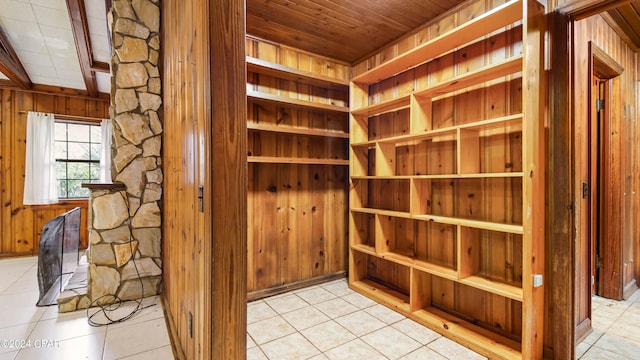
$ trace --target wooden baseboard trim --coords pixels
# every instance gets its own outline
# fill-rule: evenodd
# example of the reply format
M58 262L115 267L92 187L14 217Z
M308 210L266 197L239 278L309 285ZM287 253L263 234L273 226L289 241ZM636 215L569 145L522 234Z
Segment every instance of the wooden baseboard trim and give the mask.
M320 276L298 281L291 283L265 289L253 291L247 294L247 301L253 301L291 291L339 279L346 278L346 270L334 273Z
M29 251L27 252L7 253L0 253L0 259L4 259L15 258L25 257L36 256L38 252L33 251Z
M587 336L593 332L592 326L590 318L585 318L581 323L577 325L575 333L576 342L575 345L576 345L583 341Z
M160 298L162 305L165 321L168 331L171 344L172 351L175 359L180 360L186 360L185 353L183 349L179 340L177 329L173 318L171 313L167 309L168 300L165 297L165 293L160 294Z
M623 299L626 300L630 298L638 288L635 278L626 285L625 286L623 292Z

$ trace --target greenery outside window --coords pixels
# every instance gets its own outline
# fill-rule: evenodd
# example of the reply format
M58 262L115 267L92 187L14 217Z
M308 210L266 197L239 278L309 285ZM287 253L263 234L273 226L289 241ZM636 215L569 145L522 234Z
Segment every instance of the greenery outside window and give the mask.
M99 182L100 176L101 132L100 124L56 121L55 127L56 176L58 183L58 198L63 199L89 198L89 189L80 187L82 183Z

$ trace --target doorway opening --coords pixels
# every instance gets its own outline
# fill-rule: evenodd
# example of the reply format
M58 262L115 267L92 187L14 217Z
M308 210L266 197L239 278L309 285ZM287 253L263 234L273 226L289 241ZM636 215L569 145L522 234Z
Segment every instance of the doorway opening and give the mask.
M588 183L583 183L583 198L588 199L588 223L591 270L591 293L606 298L621 300L623 295L622 258L623 253L622 244L620 197L621 184L619 178L621 162L620 157L621 150L619 140L616 140L616 123L620 121L620 116L615 105L620 102L620 75L624 70L621 66L601 49L590 42L589 47L589 69L591 84L588 102L590 107L588 125Z

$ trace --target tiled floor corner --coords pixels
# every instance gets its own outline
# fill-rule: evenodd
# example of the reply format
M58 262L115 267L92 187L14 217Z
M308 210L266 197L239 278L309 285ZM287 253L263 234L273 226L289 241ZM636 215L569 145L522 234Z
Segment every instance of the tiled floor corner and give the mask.
M484 357L389 309L349 289L345 278L331 282L265 299L248 303L248 320L247 359L293 360L308 359L484 359Z
M345 278L254 302L248 303L247 348L247 359L285 360L290 359L406 359L484 359L480 355L349 289ZM36 257L0 260L0 356L0 360L45 359L118 359L153 360L174 359L159 297L145 298L143 305L147 307L127 321L100 327L88 325L86 311L59 314L56 307L35 307L38 295ZM629 300L620 302L593 297L593 332L576 347L576 357L580 359L637 359L640 352L640 292L636 292ZM6 340L31 340L31 347L21 349L11 348ZM118 311L125 314L137 304L130 302Z
M247 360L267 359L274 360L299 359L365 359L369 360L384 359L484 359L484 357L397 313L349 289L346 280L342 279L270 298L248 303L248 317ZM576 357L580 359L637 359L640 352L640 292L636 292L628 301L616 301L593 297L593 311L594 329L591 335L576 347Z
M89 325L86 310L60 314L57 310L57 306L35 307L38 298L37 267L37 257L20 258L0 260L0 360L59 359L63 360L78 359L151 359L155 360L174 359L159 297L144 298L143 304L144 308L125 322L96 327ZM133 302L127 302L112 316L116 318L131 311L137 304ZM105 322L103 317L95 316L95 322ZM16 347L22 344L23 348Z

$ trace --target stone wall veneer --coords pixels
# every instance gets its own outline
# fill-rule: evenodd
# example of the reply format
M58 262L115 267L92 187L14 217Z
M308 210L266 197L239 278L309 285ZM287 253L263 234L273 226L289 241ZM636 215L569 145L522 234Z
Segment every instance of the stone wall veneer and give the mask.
M124 184L120 187L88 186L91 190L89 217L88 285L86 295L59 304L59 311L64 312L84 308L103 295L115 295L124 300L159 294L161 287L162 272L161 253L161 216L160 205L162 198L161 140L162 126L158 113L162 105L160 72L157 66L160 48L159 35L160 13L159 0L113 0L110 18L113 52L111 63L112 84L110 116L113 121L112 162L112 180Z

